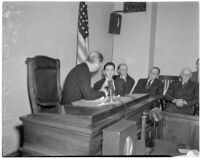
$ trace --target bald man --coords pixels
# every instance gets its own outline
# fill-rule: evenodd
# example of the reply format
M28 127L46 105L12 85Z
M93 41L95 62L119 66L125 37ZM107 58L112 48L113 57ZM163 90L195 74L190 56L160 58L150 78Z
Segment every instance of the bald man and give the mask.
M103 62L103 58L102 54L96 51L92 51L87 58L86 61L78 65L71 70L67 76L65 80L63 91L62 95L61 104L66 106L71 105L72 102L83 99L90 100L98 99L99 98L103 96L107 95L107 91L104 86L98 91L94 90L91 86L91 74L89 73L97 71L99 69Z
M165 109L166 112L177 113L188 115L193 115L194 113L192 106L193 105L197 104L199 101L199 84L195 82L190 80L192 76L192 72L190 68L184 68L181 72L180 77L181 75L181 81L177 81L171 84L168 89L164 97L168 102Z

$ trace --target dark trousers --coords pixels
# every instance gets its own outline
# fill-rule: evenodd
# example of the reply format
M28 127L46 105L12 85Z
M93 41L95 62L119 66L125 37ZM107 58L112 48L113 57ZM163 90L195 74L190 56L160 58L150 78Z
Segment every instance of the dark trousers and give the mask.
M188 115L193 115L194 111L194 110L191 106L185 105L182 107L175 106L177 105L173 103L167 103L167 104L164 111L167 112L172 113L176 113Z

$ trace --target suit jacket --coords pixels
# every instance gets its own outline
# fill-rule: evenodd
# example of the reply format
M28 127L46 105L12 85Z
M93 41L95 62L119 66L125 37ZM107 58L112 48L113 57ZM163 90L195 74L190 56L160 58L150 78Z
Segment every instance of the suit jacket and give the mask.
M115 77L116 87L118 88L115 88L119 91L117 93L121 95L119 96L124 96L125 94L129 94L132 89L134 85L135 81L133 78L128 75L126 77L126 82L124 79L120 78L119 74L118 76Z
M69 104L74 101L76 101L82 99L90 100L97 99L105 95L104 92L101 92L93 90L90 83L91 81L91 75L89 71L89 69L86 63L82 63L78 65L70 71L65 80L63 91L62 95L61 104Z
M102 86L106 79L104 78L101 79L95 83L93 89L96 90L100 90ZM115 91L115 95L116 95L120 94L117 92L119 92L118 87L116 84L116 82L113 78L114 81L115 89L114 93Z
M190 80L196 82L200 83L199 82L199 76L198 71L194 71L196 72L192 72L192 76Z
M189 80L185 87L182 86L182 82L180 81L173 82L169 87L164 97L166 100L172 102L173 99L183 99L187 101L188 105L193 105L198 103L199 101L199 84L195 82Z
M148 78L143 78L145 79L139 79L139 80L135 88L134 89L133 93L147 93L150 95L148 96L154 97L158 99L161 99L163 95L164 85L159 79L155 79L149 88L150 89L146 89L146 85L148 80Z

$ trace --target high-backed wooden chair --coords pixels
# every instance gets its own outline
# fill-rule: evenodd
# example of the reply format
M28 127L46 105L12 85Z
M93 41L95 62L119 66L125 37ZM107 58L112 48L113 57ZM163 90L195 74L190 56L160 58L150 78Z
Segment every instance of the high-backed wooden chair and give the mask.
M180 80L180 77L178 76L172 76L160 75L159 78L164 84L164 90L163 94L164 96L167 90L168 90L169 86L172 82Z
M55 59L45 56L34 56L36 57L26 59L27 68L28 90L30 102L31 103L32 113L44 112L51 113L58 113L60 110L61 91L60 80L60 63L59 59Z
M170 84L173 82L180 80L180 77L178 76L174 76L161 75L159 76L159 80L160 80L164 83L164 87L163 96L164 96L168 89ZM160 100L161 108L163 110L165 106L165 100L163 99Z

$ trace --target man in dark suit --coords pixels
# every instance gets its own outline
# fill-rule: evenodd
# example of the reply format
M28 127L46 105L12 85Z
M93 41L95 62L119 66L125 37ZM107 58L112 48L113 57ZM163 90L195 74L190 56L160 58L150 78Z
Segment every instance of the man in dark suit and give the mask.
M61 104L67 106L67 105L71 105L72 102L75 101L82 99L91 100L97 99L107 94L106 89L103 87L97 91L93 89L92 88L90 83L91 81L91 74L89 73L97 71L100 67L103 61L103 57L102 54L96 51L92 51L94 52L91 52L85 62L78 65L70 71L65 80L63 91L62 95Z
M132 77L128 75L128 68L127 64L123 63L122 63L120 64L119 64L117 69L119 74L119 75L115 77L115 81L117 86L118 92L120 96L123 96L130 93L134 85L135 81Z
M109 82L111 82L113 90L116 96L117 94L118 96L118 91L116 83L114 79L113 79L115 71L115 64L111 62L109 62L105 64L103 69L103 73L104 77L95 83L93 89L95 90L99 90L103 87L106 87L108 90L108 86Z
M192 81L199 83L199 59L197 59L196 64L196 69L197 71L192 72L191 82Z
M158 99L161 99L163 95L164 84L158 79L158 77L160 73L160 69L157 67L153 67L149 73L149 77L148 78L140 79L139 80L135 88L134 89L133 93L148 93L150 97L154 97Z
M165 111L168 112L175 113L179 113L189 115L193 115L194 111L193 110L192 105L199 103L199 87L198 83L190 80L191 76L192 78L192 73L191 69L187 68L184 68L181 72L181 81L177 81L171 84L168 89L164 97L168 102L166 105Z

